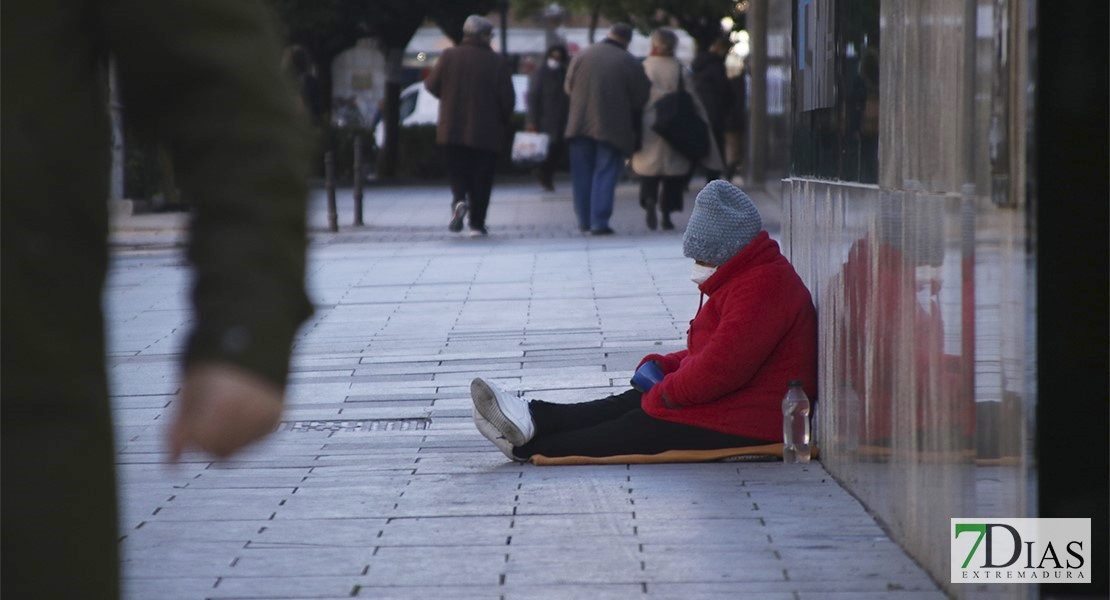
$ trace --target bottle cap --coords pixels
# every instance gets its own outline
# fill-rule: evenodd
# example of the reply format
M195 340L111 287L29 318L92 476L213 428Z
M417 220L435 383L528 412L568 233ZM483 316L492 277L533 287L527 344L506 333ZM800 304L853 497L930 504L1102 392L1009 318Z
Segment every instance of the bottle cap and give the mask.
M799 387L803 386L803 381L799 379L793 379L789 381L789 387L795 387L795 386Z

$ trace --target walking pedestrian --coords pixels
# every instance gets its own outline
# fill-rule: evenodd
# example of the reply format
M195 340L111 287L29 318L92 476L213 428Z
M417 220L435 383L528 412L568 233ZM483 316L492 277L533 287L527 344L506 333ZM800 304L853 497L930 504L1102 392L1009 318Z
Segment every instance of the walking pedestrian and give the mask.
M303 112L309 116L311 123L314 127L322 127L324 114L322 91L316 65L309 50L302 45L296 44L285 49L282 65L288 77L293 81L297 91L297 99Z
M618 22L611 27L605 40L589 47L574 57L569 65L565 86L570 102L566 132L573 185L574 207L580 230L595 235L606 235L614 233L609 225L617 182L626 160L639 146L641 118L651 85L641 65L627 50L632 37L632 26Z
M549 143L547 157L537 170L541 185L547 191L554 191L553 176L561 161L564 153L564 133L566 128L569 103L569 99L564 88L567 69L567 51L564 45L553 45L547 51L544 63L533 74L529 85L528 100L527 127L529 131L538 131L549 135Z
M477 429L510 459L519 461L561 458L583 462L603 462L607 458L624 462L654 462L689 459L692 451L749 449L752 453L773 454L781 453L782 417L779 404L790 380L801 379L810 397L816 397L817 357L816 313L808 289L763 227L758 211L744 191L721 179L708 183L697 197L683 240L683 254L695 261L692 279L706 298L691 323L686 348L672 354L644 356L637 371L655 370L653 376L632 378L637 387L602 399L572 404L524 400L479 377L472 382L473 416Z
M748 126L747 97L747 66L740 73L729 79L732 100L728 107L725 120L725 149L726 179L731 180L733 176L742 173L746 149L746 134Z
M281 51L265 4L259 1L165 0L158 2L77 0L65 3L12 0L5 6L3 61L0 237L3 241L0 302L2 406L2 597L9 598L119 597L119 543L112 416L108 398L101 292L108 266L108 185L110 134L102 58L113 56L128 121L133 130L172 150L177 180L193 209L188 255L195 268L192 300L196 318L184 349L181 393L172 401L168 445L171 458L192 447L223 458L274 430L280 418L293 336L312 311L304 289L306 184L310 139L306 119L280 66Z
M728 39L724 37L719 37L711 43L707 49L699 53L692 64L696 92L705 109L712 138L716 144L719 153L724 147L724 135L726 118L729 108L734 101L725 63L730 47ZM723 167L723 158L721 169L707 169L707 182L720 177Z
M469 232L471 236L487 236L486 219L498 155L505 150L515 99L510 66L507 60L491 48L493 23L481 15L470 15L464 22L462 43L445 50L424 83L427 90L440 100L436 137L436 143L445 147L445 158L452 193L450 232L462 231L464 217L469 213Z
M678 90L680 76L686 90L694 90L693 76L674 56L678 39L673 30L662 28L652 33L650 54L643 62L643 68L651 84L648 104L643 116L643 146L631 157L631 168L640 178L640 204L645 210L648 229L655 230L660 224L665 231L674 228L670 213L681 211L688 175L695 166L692 161L674 148L651 128L657 117L655 105L659 99ZM717 168L719 164L715 143L711 140L711 150L701 163ZM695 107L703 121L707 120L706 112L696 93L691 93Z

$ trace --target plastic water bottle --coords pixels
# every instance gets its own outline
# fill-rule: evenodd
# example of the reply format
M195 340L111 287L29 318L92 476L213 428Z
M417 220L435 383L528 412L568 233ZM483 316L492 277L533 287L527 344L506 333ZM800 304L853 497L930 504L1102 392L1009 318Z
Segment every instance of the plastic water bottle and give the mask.
M783 421L783 463L808 463L811 457L810 440L810 402L803 388L802 380L791 380L787 391L782 403Z

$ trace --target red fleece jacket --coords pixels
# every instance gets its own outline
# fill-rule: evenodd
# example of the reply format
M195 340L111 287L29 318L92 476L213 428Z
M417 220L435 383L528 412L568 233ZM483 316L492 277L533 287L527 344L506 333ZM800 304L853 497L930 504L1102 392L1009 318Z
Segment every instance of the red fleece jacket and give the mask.
M653 417L745 437L781 442L782 432L781 402L791 379L801 379L812 402L816 398L817 346L816 313L809 291L765 230L699 287L709 297L691 322L686 350L664 355L648 355L639 364L655 359L666 376L642 398L642 408ZM663 395L672 407L664 405Z

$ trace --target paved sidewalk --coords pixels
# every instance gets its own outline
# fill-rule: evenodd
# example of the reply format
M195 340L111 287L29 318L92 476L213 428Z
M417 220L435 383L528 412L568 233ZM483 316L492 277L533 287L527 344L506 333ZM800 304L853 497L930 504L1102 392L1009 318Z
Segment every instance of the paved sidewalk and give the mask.
M495 188L485 239L449 233L446 185L366 189L364 228L352 228L350 191L340 193L340 234L327 233L322 192L312 196L309 286L317 311L297 337L285 422L273 436L235 459L220 463L192 453L177 467L166 466L161 432L173 406L179 354L190 321L186 291L188 273L180 246L186 215L127 215L114 220L112 270L105 292L121 493L121 537L126 599L459 598L526 599L945 598L934 583L821 467L766 463L552 467L512 464L473 429L468 384L478 374L533 397L565 402L596 398L625 387L641 355L678 349L699 301L680 242L693 195L673 232L647 232L632 183L621 185L611 238L578 234L565 180L556 193L544 193L531 183L502 183ZM777 233L777 199L755 193L772 233Z

